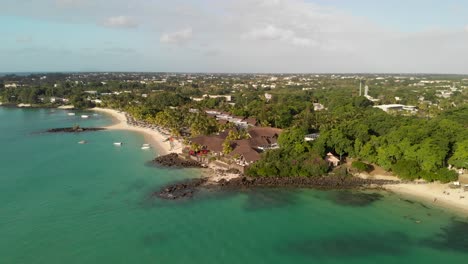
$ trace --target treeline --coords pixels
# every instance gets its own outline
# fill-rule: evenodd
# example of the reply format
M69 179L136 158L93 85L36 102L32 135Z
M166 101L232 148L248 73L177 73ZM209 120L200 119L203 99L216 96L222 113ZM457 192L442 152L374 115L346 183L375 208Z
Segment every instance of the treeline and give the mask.
M22 103L35 105L36 106L57 106L63 104L63 102L59 100L51 102L50 98L65 98L69 99L68 104L74 105L78 109L90 108L96 105L89 100L88 101L89 94L84 93L84 89L68 87L46 87L39 86L35 87L7 88L0 89L0 98L3 103L17 104Z
M355 85L355 81L342 82L337 80L325 80L320 84L327 88L303 91L300 87L279 87L273 90L267 89L243 89L232 92L231 86L213 81L212 83L179 85L178 81L147 85L136 82L109 81L105 84L98 82L85 84L69 82L58 83L57 87L40 85L17 88L0 88L1 102L44 104L40 99L54 97L70 98L70 104L84 108L93 106L88 99L95 96L84 92L92 89L100 93L120 92L120 95L108 95L101 97L105 107L124 110L139 119L168 128L175 135L187 134L192 136L216 133L226 128L203 112L207 109L215 109L242 117L255 117L260 125L286 129L279 138L280 149L265 152L260 161L256 163L248 170L248 174L256 176L318 176L328 172L329 167L323 159L328 152L332 152L344 160L347 156L366 163L376 164L406 179L422 178L430 181L439 180L446 182L456 178L455 172L446 167L468 168L468 108L466 104L466 90L452 102L443 107L432 105L421 113L431 113L418 116L407 116L400 114L388 114L372 107L373 103L363 97L357 97L357 90L348 88ZM229 103L223 98L214 98L195 102L191 98L206 94L230 94L233 100ZM310 133L320 133L319 138L312 142L305 142L304 136ZM416 102L418 95L412 90L407 97L407 102ZM328 110L314 111L313 103L322 103ZM390 99L396 93L389 93L384 95ZM398 88L395 92L404 94L405 90ZM265 93L273 94L271 99L265 98Z
M328 114L319 114L323 118L318 127L320 134L319 138L312 143L304 142L304 135L318 128L310 126L311 122L303 117L299 117L295 126L289 129L281 135L279 141L281 148L273 153L265 153L261 161L251 167L248 174L261 176L274 175L302 175L317 176L316 171L307 172L306 168L317 156L324 157L327 152L335 153L341 158L350 157L378 165L393 172L402 178L412 180L420 178L430 181L438 180L445 182L454 180L458 177L455 171L447 169L449 165L459 168L468 168L468 107L462 107L429 120L422 118L390 115L380 110L373 108L363 98L356 97L346 99L342 98L335 103L331 102ZM296 162L303 162L305 168L297 173ZM316 169L323 168L320 162L316 161ZM317 116L310 112L309 117Z

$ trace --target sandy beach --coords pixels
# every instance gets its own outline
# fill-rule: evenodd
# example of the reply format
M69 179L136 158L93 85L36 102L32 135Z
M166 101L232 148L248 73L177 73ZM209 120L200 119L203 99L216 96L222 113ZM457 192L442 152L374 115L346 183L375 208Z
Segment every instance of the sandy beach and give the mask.
M449 209L463 215L468 215L468 191L464 191L463 187L455 189L450 188L449 184L444 184L436 182L432 183L428 183L423 181L417 181L409 183L404 183L389 185L384 185L383 188L398 195L401 195L405 197L410 198L424 202L429 205L445 209ZM365 178L392 180L398 181L399 179L388 172L384 174L379 173L370 175L363 173L357 176Z
M183 145L180 141L176 140L174 142L174 147L171 151L171 148L169 142L164 142L168 137L155 130L149 128L134 126L128 124L126 116L124 112L120 112L116 110L112 109L102 108L93 108L92 110L110 115L111 115L115 121L115 123L104 128L111 130L123 130L134 131L143 134L148 143L156 150L157 154L163 156L172 153L182 153ZM216 182L222 179L229 180L234 178L239 177L239 174L229 173L223 172L223 168L217 167L211 164L208 170L202 170L202 176L209 178L210 183Z
M468 215L468 191L464 191L463 188L453 189L449 187L449 184L433 183L404 183L400 184L383 186L388 190L398 194L417 199L437 207L451 209L464 215Z
M124 112L120 112L116 110L112 109L102 108L94 108L91 110L107 114L112 116L115 121L115 124L105 127L106 129L113 130L123 130L134 131L143 134L150 145L154 148L159 155L165 155L171 153L181 153L183 147L182 143L176 140L174 142L174 147L172 150L168 141L164 142L168 137L159 132L155 130L149 128L134 126L132 126L127 123L127 119Z
M445 209L450 209L455 211L464 215L468 215L468 191L465 192L463 188L453 189L449 187L449 184L433 183L416 182L412 183L403 183L391 185L384 185L385 189L396 194L422 201L428 204ZM95 108L92 110L110 115L115 119L116 123L105 128L112 130L126 130L138 132L143 134L148 142L152 147L156 148L157 154L164 155L171 153L181 153L183 145L180 141L175 141L175 147L171 151L169 142L164 142L167 137L159 132L149 128L128 125L126 116L124 112L120 112L116 110L103 108ZM372 173L372 175L360 174L359 176L363 178L368 178L392 180L399 180L398 178L387 173L383 174L377 173ZM212 168L211 173L206 173L211 181L216 181L222 178L227 179L231 179L239 175L220 175L215 172L217 168Z

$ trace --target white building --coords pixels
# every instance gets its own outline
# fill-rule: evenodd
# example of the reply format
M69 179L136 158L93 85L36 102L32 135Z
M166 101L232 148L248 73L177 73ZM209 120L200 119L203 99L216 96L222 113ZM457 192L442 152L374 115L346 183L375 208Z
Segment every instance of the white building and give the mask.
M6 88L16 88L19 86L15 83L8 83L3 86Z
M318 103L313 103L314 109L314 111L318 111L325 110L325 108L322 104Z
M313 134L309 134L305 136L304 140L307 142L313 141L317 139L318 139L318 138L320 134L318 133L311 133Z
M374 108L378 108L386 112L393 111L399 111L403 110L412 112L416 112L417 111L417 107L415 106L408 106L400 104L390 104L386 105L380 105L374 106Z

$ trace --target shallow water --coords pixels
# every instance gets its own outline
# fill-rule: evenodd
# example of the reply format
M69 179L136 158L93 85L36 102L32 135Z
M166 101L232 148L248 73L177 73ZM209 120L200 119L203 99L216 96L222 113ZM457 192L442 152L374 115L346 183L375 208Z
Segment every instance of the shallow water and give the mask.
M220 193L212 190L201 191L193 200L169 201L150 198L151 192L170 182L198 176L197 170L172 170L144 165L158 153L139 149L144 140L142 136L133 132L115 131L92 132L83 134L55 134L39 133L49 128L69 126L76 124L83 126L103 126L111 123L111 119L105 116L93 116L88 120L67 116L65 111L14 109L0 108L0 263L287 263L465 263L468 256L468 220L417 202L406 202L393 195L371 192L366 193L304 190L256 190ZM115 141L125 142L121 148L112 145ZM89 144L76 144L81 140L87 140Z

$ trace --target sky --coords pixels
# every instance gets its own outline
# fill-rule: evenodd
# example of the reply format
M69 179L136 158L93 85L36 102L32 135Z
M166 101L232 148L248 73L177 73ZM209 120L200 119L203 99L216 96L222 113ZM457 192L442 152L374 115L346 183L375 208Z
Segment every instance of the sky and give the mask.
M0 0L0 72L98 71L198 72L269 73L441 73L468 74L468 1L463 0L286 0L68 0Z

